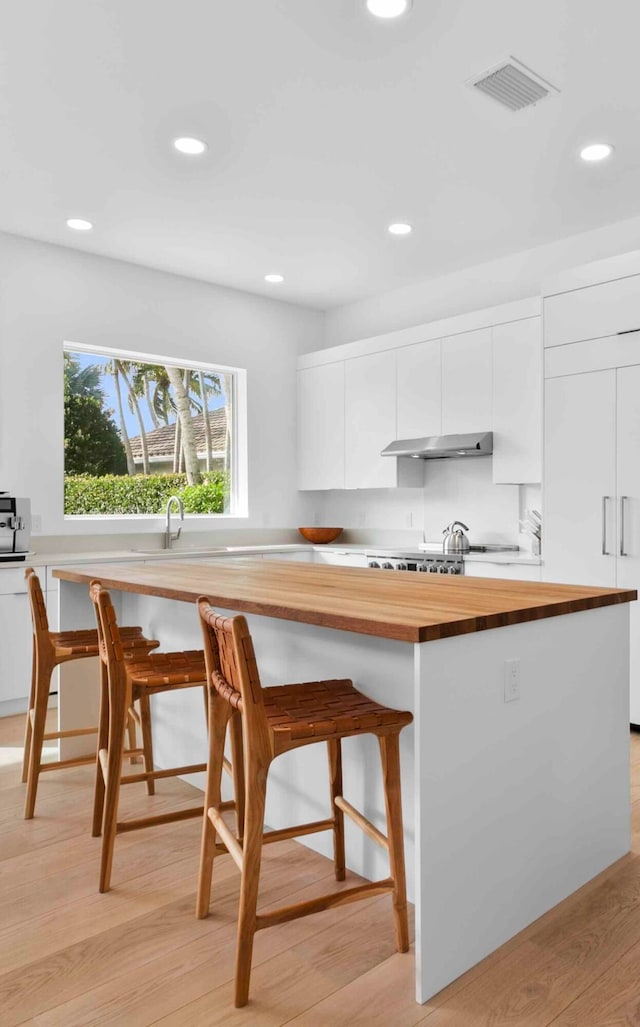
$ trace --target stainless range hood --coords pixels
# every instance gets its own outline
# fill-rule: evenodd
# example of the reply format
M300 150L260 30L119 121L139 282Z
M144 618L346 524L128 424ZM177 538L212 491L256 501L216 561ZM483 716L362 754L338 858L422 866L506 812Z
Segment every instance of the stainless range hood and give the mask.
M410 457L424 459L440 459L462 457L477 457L493 454L493 432L482 432L456 435L434 436L424 438L400 440L392 442L381 452L381 456Z

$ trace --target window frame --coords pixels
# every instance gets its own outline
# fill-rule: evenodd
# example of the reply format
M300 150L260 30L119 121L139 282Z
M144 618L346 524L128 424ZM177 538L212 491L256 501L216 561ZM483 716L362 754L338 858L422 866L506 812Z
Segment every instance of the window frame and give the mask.
M159 354L69 341L65 340L63 344L63 353L79 353L90 355L123 358L141 363L169 365L201 371L231 375L232 437L230 509L225 513L185 513L185 521L197 521L203 528L208 520L213 525L226 521L248 518L247 386L247 369L221 364L215 364L199 360L170 357ZM92 521L114 525L120 520L128 531L137 523L164 520L164 513L150 514L65 514L63 498L63 518L65 523L87 524Z

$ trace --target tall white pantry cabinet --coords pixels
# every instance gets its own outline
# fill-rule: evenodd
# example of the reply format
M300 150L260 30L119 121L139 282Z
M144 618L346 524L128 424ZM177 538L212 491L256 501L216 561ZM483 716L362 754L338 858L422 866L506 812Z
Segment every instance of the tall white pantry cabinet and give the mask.
M626 264L619 258L568 273L544 298L545 378L544 516L543 580L617 587L640 588L640 255L630 255ZM640 606L631 604L631 722L640 726ZM597 281L609 272L620 277Z

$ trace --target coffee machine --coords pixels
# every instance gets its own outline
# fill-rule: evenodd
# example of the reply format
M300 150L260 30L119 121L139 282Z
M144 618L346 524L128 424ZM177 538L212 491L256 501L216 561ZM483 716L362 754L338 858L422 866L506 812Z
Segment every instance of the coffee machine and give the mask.
M26 498L18 498L11 496L6 492L0 492L0 562L19 561L25 560L29 549L31 526L31 517L30 500Z

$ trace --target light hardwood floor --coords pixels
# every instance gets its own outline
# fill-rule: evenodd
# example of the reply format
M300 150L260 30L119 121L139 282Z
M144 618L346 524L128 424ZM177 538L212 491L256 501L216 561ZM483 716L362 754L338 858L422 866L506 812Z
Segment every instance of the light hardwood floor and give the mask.
M113 891L98 895L99 840L90 837L92 770L87 767L43 776L34 821L22 820L24 786L20 784L22 718L0 719L0 1027L25 1023L48 1027L88 1027L92 1025L199 1027L218 1025L322 1027L413 1027L422 1023L430 1027L620 1027L640 1023L640 736L632 736L633 853L535 923L421 1008L413 1001L413 958L395 954L389 896L330 911L257 934L250 1005L240 1010L233 1009L234 930L239 876L229 857L221 857L214 870L213 915L201 922L194 915L200 824L193 820L120 836L116 850ZM332 877L332 865L295 842L265 848L261 891L263 903L298 902L326 888ZM151 799L136 785L123 789L123 810L129 817L193 802L193 789L180 781L164 781Z

